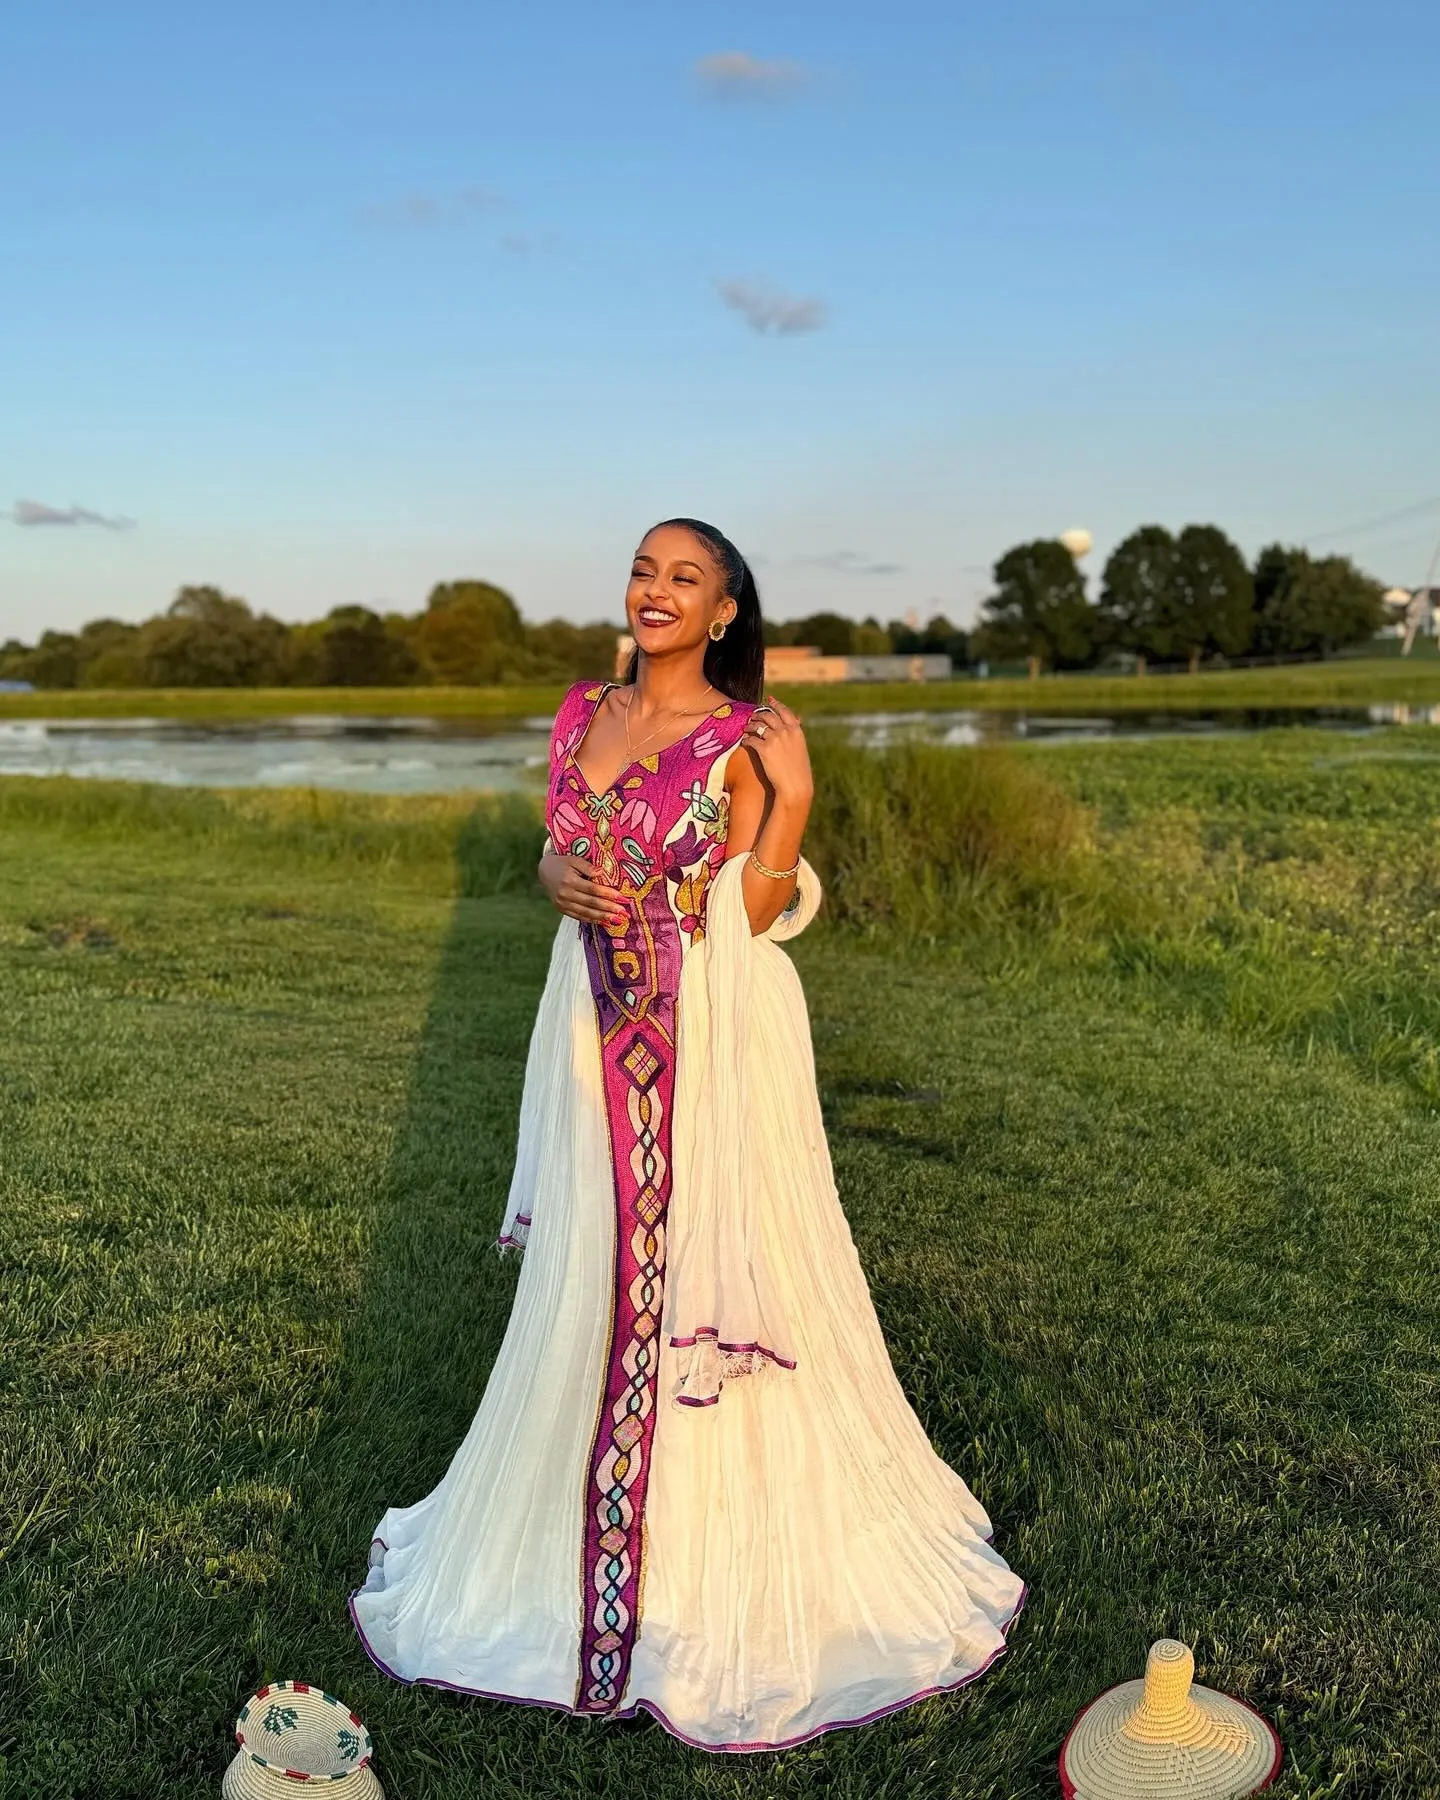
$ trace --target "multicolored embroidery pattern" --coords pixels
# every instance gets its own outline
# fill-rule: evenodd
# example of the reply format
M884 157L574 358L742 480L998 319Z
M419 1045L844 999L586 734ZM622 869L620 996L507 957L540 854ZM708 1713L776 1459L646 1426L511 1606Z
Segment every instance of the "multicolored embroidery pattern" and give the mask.
M723 858L728 808L717 781L720 759L738 741L751 707L727 703L681 742L629 766L604 795L593 792L575 765L575 753L607 689L595 686L571 690L555 722L547 819L555 849L587 857L625 897L623 925L581 928L597 1016L615 1185L616 1226L612 1329L604 1385L587 1477L582 1574L582 1626L576 1709L598 1715L616 1710L623 1701L641 1613L643 1518L653 1436L664 1293L665 1231L671 1184L671 1131L680 972L687 949L703 939L706 891Z

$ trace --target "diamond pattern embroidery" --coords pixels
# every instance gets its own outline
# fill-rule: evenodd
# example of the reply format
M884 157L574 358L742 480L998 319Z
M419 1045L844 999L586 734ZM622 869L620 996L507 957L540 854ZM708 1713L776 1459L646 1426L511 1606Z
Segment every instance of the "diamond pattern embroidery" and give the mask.
M713 773L718 758L738 740L751 709L722 706L683 746L636 761L625 773L622 793L599 797L553 785L547 819L553 841L586 857L604 874L617 857L644 852L647 869L634 871L627 887L634 899L624 928L582 932L596 1013L615 1188L616 1219L612 1338L585 1489L581 1640L575 1705L583 1714L608 1715L623 1706L641 1611L645 1498L654 1430L665 1280L665 1222L671 1190L671 1123L678 996L684 953L702 937L711 855L724 842L724 802ZM555 727L555 761L573 778L573 755L606 689L574 689ZM626 837L628 821L644 821L644 844ZM627 808L627 827L620 827L617 806Z
M637 1036L636 1040L622 1062L622 1066L636 1087L642 1089L649 1087L655 1075L662 1065L662 1059L643 1038Z

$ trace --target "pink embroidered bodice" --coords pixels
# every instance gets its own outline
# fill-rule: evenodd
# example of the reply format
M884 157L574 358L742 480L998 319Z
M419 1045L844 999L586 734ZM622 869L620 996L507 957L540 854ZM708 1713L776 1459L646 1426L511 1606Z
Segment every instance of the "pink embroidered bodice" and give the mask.
M624 895L635 925L619 935L607 932L622 969L629 968L626 951L660 951L662 939L674 938L681 954L703 938L707 887L724 862L729 802L723 786L727 753L738 741L754 706L726 701L684 738L630 764L603 795L592 792L574 757L611 683L592 683L570 689L553 725L546 822L556 850L585 857ZM635 927L648 941L643 946L632 943Z
M554 727L546 818L553 848L588 859L624 897L622 924L579 926L595 1008L611 1154L616 1209L613 1326L585 1493L580 1652L575 1705L582 1713L613 1714L623 1703L639 1621L644 1511L654 1429L664 1310L667 1217L672 1193L672 1132L682 967L687 953L704 939L708 887L724 862L729 810L723 784L727 753L738 743L753 706L725 702L682 740L629 764L603 794L591 789L574 756L610 684L575 686L560 708Z

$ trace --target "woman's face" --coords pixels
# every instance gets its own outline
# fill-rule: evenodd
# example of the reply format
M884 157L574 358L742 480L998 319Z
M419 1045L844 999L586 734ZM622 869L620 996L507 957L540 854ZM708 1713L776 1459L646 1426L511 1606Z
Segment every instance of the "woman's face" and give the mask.
M634 556L626 597L626 612L629 629L640 649L648 655L690 651L705 640L711 623L717 619L728 623L737 611L734 602L725 595L722 577L706 545L684 526L661 526L648 533Z

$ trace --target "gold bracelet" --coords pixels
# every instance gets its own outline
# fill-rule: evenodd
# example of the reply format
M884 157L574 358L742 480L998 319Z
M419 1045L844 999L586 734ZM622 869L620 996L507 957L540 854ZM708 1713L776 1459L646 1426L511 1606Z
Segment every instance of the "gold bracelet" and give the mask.
M749 854L749 861L761 875L774 880L786 880L796 875L800 866L799 858L792 868L785 870L772 869L763 863L753 849Z

